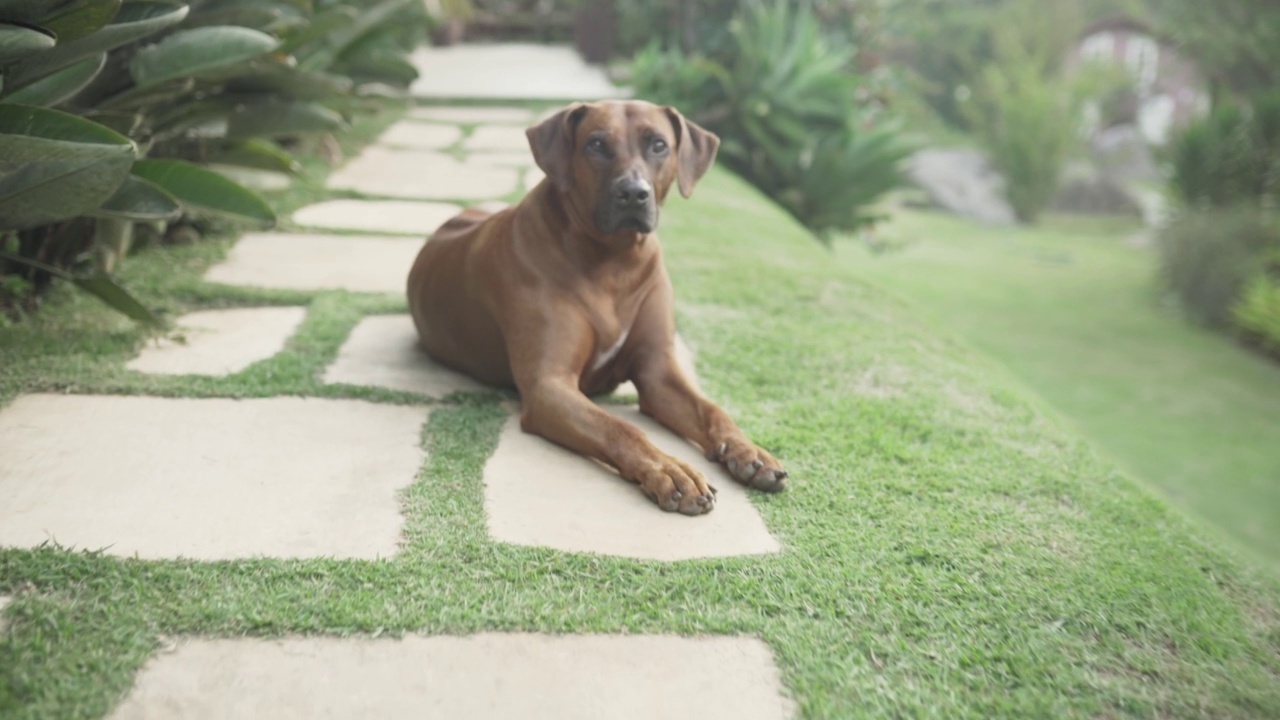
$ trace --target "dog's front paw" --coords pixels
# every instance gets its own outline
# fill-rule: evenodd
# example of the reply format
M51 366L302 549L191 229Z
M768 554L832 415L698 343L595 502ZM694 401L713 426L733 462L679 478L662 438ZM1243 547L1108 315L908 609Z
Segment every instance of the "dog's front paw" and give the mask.
M723 442L707 454L708 459L722 464L733 478L744 485L766 492L777 492L785 489L788 473L769 452L742 439Z
M656 459L638 473L636 479L642 491L664 511L677 512L688 515L699 515L707 513L714 509L716 491L697 470L674 458L668 456Z

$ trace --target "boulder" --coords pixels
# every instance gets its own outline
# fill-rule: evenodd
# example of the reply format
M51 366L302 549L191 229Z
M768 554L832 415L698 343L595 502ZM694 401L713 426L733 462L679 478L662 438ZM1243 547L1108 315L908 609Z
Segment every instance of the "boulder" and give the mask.
M980 150L965 148L932 148L915 153L908 165L908 174L912 181L927 194L933 206L952 213L994 225L1011 225L1016 223L1015 213L1003 195L1004 180L992 167L985 155Z

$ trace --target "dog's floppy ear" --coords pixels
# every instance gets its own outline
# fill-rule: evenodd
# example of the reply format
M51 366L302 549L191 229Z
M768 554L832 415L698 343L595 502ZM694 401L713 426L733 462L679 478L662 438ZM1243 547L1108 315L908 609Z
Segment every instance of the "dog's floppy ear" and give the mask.
M535 162L562 193L568 191L572 185L572 159L574 151L573 143L577 126L586 112L588 106L583 103L574 103L538 124L525 130Z
M715 158L720 141L718 137L695 123L684 118L680 112L671 106L663 107L673 126L676 136L677 179L681 195L686 198L690 197L695 185L711 166Z

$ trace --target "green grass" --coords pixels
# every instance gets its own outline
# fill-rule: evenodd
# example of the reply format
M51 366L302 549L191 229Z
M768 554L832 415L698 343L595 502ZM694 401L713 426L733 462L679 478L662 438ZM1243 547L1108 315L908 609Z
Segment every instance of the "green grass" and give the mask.
M1011 369L1023 384L1044 398L1102 450L1183 509L1207 519L1255 553L1269 568L1280 570L1280 365L1240 347L1229 338L1192 326L1160 301L1153 252L1123 242L1132 229L1115 222L1051 218L1043 229L986 229L945 216L906 212L883 230L889 241L906 245L902 251L872 257L848 244L839 250L845 267L913 301L933 319Z
M701 381L754 438L784 459L795 480L787 493L751 498L786 550L778 555L662 563L495 544L485 535L481 472L505 418L498 394L461 396L437 405L422 435L429 455L416 482L402 493L406 546L394 560L133 561L54 547L0 550L0 594L15 594L0 641L0 717L100 718L117 702L149 655L179 636L278 636L296 633L373 636L501 631L751 634L768 642L804 717L1259 717L1280 715L1280 589L1123 474L1045 412L998 367L918 318L905 304L853 277L797 225L742 181L713 170L688 203L674 198L663 220L663 236L681 305L680 330L698 350ZM147 300L174 314L198 307L293 302L308 304L308 320L283 353L226 379L152 378L122 369L144 338L89 299L60 290L31 322L0 331L0 403L35 390L233 397L287 394L357 397L376 402L424 401L410 394L320 384L317 376L362 314L402 310L398 296L264 292L203 285L197 275L226 251L226 242L141 253L126 264L126 280ZM697 668L709 681L715 683L716 668Z

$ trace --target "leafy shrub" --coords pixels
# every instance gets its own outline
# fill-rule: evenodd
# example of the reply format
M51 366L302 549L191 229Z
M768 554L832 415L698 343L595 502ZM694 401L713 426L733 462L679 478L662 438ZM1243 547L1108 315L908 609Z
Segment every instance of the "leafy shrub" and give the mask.
M1280 248L1280 223L1273 214L1261 209L1240 205L1231 207L1179 213L1161 232L1159 238L1160 272L1163 282L1189 316L1206 325L1225 326L1233 320L1232 311L1247 284L1261 272L1264 257Z
M264 226L276 221L269 207L256 195L199 164L207 162L292 172L299 166L281 144L297 137L338 129L350 114L375 105L383 86L406 86L417 74L404 57L423 33L423 5L415 0L293 0L260 3L237 0L0 0L0 251L0 273L21 272L28 283L5 286L41 288L54 276L71 280L137 319L156 320L107 274L128 251L135 224L161 225L190 217L217 217Z
M1251 339L1271 354L1280 356L1280 249L1275 249L1264 258L1262 268L1245 287L1239 301L1232 309L1234 323Z
M994 34L994 61L984 68L975 83L972 97L963 107L975 136L991 157L993 164L1005 179L1006 195L1018 219L1027 223L1034 222L1051 201L1057 189L1066 163L1079 144L1079 105L1077 88L1056 76L1053 63L1021 30L1007 28Z
M1173 170L1171 186L1180 201L1190 207L1224 207L1239 203L1280 206L1280 92L1273 92L1245 105L1220 104L1209 116L1190 125L1176 140L1171 150Z
M638 94L655 102L674 105L722 138L720 158L819 234L855 229L872 220L865 209L884 193L904 183L901 165L911 150L890 126L874 127L874 115L863 100L869 83L851 70L854 48L846 42L832 41L807 3L744 2L728 26L726 41L716 56L690 55L654 44L638 55L632 69Z

